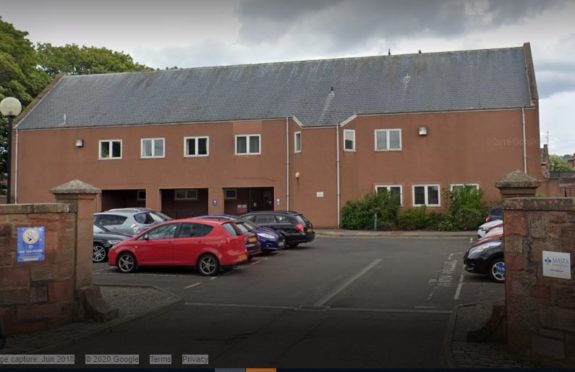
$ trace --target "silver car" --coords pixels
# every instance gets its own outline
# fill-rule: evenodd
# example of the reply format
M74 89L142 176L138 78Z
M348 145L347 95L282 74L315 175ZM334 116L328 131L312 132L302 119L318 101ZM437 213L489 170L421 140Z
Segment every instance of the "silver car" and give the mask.
M94 214L94 223L103 226L113 232L117 232L133 236L154 225L171 219L170 217L162 213L146 208L119 208L115 209L111 209L107 211Z

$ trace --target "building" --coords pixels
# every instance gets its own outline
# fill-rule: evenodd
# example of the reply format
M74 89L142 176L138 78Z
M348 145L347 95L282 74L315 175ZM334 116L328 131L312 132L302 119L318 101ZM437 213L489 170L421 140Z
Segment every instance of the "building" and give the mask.
M15 131L15 197L19 203L51 201L50 188L76 178L102 188L101 207L147 206L177 217L209 213L241 213L252 210L285 209L302 211L319 227L338 227L342 205L375 190L387 189L400 194L403 208L425 205L434 210L445 210L445 192L464 183L482 188L488 201L497 202L501 198L493 183L516 168L541 179L538 97L529 43L521 47L495 49L213 67L147 72L62 77L56 81L21 115Z

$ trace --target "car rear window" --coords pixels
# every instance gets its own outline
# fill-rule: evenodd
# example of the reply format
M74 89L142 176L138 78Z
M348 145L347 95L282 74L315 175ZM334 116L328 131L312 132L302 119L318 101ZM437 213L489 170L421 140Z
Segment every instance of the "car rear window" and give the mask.
M237 223L236 221L236 225L241 231L243 233L249 232L250 230L247 226L246 224L239 222L241 223Z
M145 212L143 213L139 213L134 215L134 220L139 223L142 224L152 224L155 222L156 222L149 212Z
M182 224L178 237L182 238L195 237L202 237L207 235L213 230L212 226L196 223L185 223L187 224Z
M100 225L105 226L117 225L121 225L126 221L127 217L125 216L116 215L110 214L105 214L103 215L97 215L95 218L95 222Z
M297 223L301 224L305 226L305 225L309 225L308 224L305 219L301 216L300 215L296 215L295 218L297 222Z
M235 224L231 223L225 223L221 226L227 231L229 235L234 236L241 236L242 234L241 232Z

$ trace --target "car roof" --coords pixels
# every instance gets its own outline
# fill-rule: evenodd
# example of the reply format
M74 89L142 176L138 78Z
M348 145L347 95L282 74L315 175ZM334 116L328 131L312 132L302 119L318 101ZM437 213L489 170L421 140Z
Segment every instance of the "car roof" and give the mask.
M155 226L165 225L163 224L182 223L201 223L214 226L215 225L223 225L223 224L232 222L234 221L223 221L215 219L199 218L193 217L191 218L175 219L163 222Z
M249 215L268 214L272 214L291 215L302 215L301 213L294 211L287 211L279 210L275 210L273 211L255 211L246 213L245 215Z
M196 219L208 219L212 220L216 219L232 221L240 220L241 218L238 216L229 215L225 214L215 214L211 215L204 215L193 217L191 218Z

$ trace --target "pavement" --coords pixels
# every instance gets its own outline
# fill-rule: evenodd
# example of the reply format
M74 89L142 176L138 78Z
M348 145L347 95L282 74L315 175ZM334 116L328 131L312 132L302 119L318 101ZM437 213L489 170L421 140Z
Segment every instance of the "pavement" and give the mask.
M111 321L99 323L93 322L76 322L47 331L9 336L5 347L0 350L0 354L48 354L52 351L61 350L79 340L101 332L106 332L125 323L165 311L183 301L176 295L156 287L144 286L118 286L102 285L101 289L103 298L114 308L119 308L119 317ZM467 337L468 332L475 330L486 324L496 303L475 303L456 306L452 312L444 340L443 351L446 366L450 368L532 368L540 366L509 353L504 344L495 342L468 342ZM321 229L316 231L317 236L327 237L368 238L414 238L429 239L470 238L474 236L474 232L441 232L425 231L403 232L376 232Z

